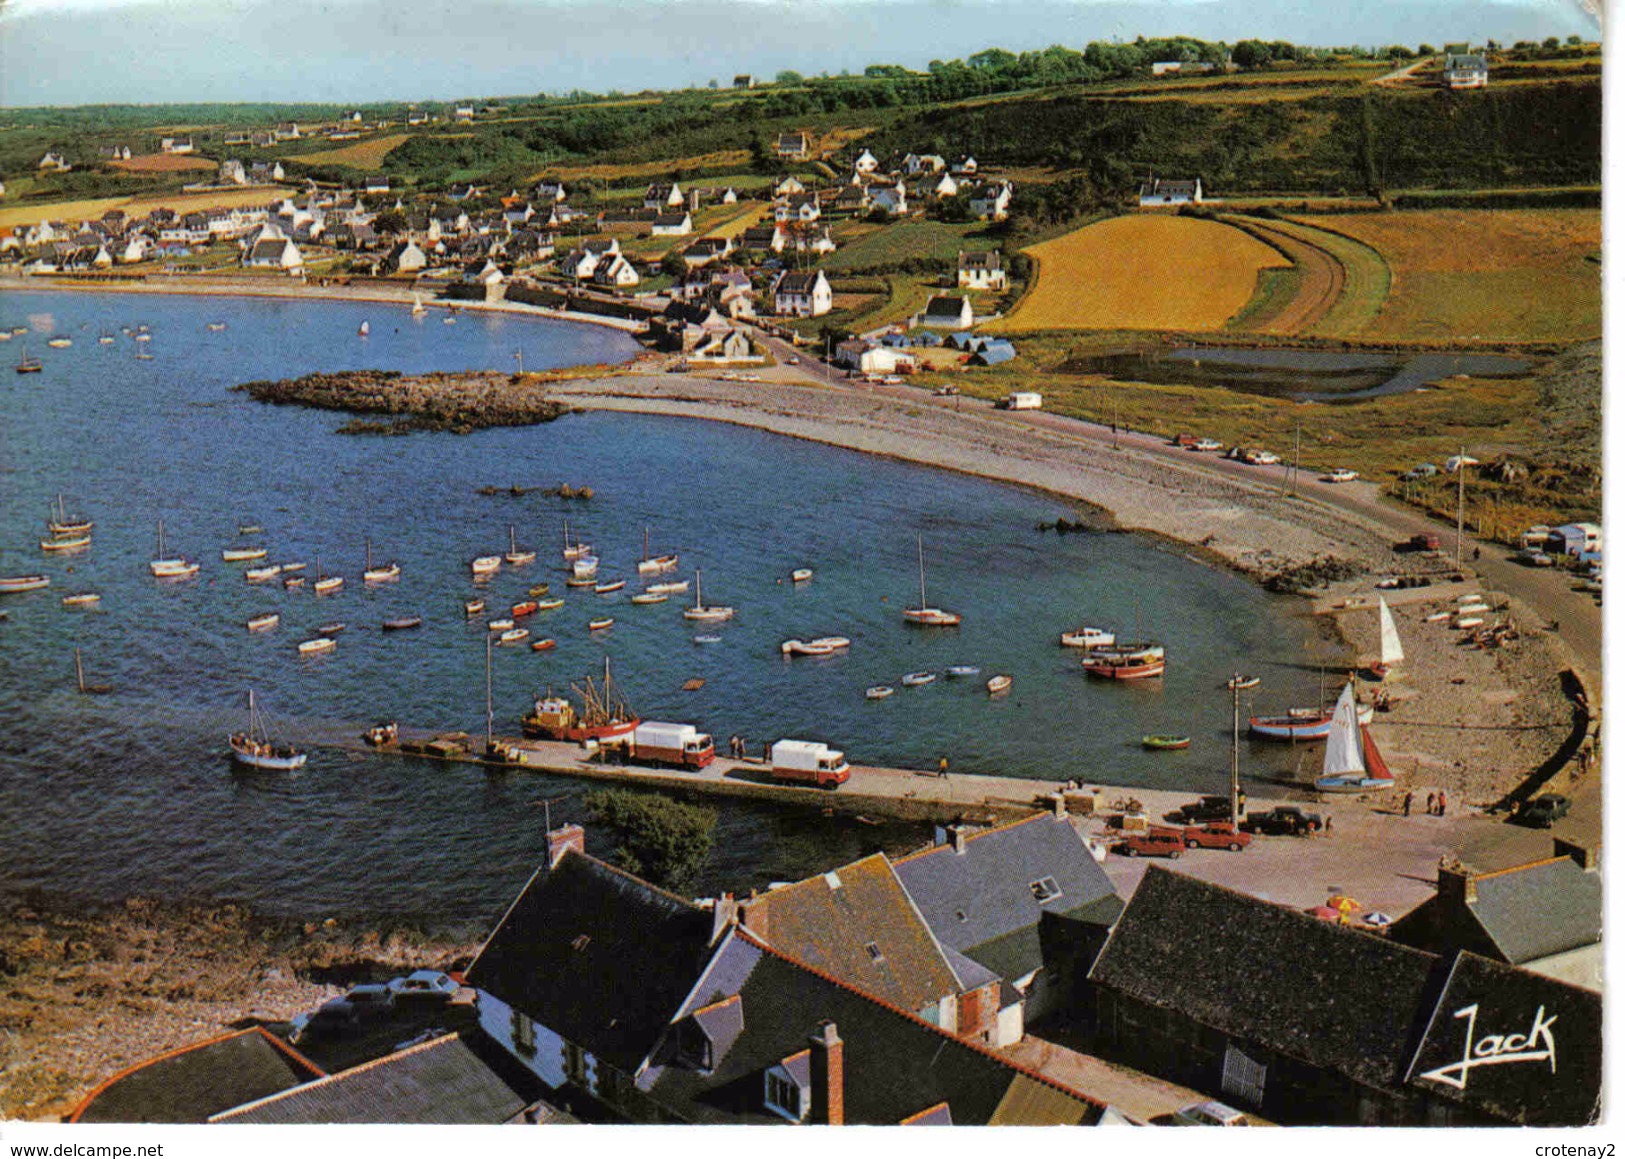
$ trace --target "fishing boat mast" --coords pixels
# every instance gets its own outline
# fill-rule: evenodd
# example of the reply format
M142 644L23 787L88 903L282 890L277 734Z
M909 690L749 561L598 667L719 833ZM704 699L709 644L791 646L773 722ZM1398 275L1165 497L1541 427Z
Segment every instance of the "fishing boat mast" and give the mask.
M486 731L487 752L494 741L494 717L491 666L492 648L491 635L487 633L485 642L486 648Z

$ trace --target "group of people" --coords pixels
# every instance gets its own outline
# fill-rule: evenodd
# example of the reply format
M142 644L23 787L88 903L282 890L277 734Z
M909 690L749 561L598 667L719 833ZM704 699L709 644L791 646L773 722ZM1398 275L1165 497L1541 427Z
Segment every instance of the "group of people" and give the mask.
M1446 794L1442 790L1436 793L1430 792L1426 800L1426 806L1428 815L1444 817L1446 810ZM1407 792L1403 800L1403 816L1411 816L1414 800L1414 793Z
M747 741L741 736L736 734L729 737L729 756L734 759L747 759Z

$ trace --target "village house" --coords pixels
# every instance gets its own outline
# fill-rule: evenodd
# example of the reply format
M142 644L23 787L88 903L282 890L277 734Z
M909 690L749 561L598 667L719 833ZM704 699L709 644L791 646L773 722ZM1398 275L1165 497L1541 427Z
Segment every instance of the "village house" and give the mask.
M824 211L832 215L854 216L866 213L871 208L871 199L868 186L864 184L848 184L838 191L834 197L824 205Z
M909 176L941 172L947 168L947 161L939 155L929 154L922 155L910 153L902 161L902 171Z
M607 288L626 289L639 285L640 277L635 267L619 252L599 260L590 277L594 285Z
M364 180L363 192L370 196L380 196L387 195L391 190L390 182L388 176L369 176Z
M910 1122L1083 1124L1098 1121L1102 1105L799 963L733 922L732 906L699 907L586 856L579 826L549 833L549 864L528 883L466 973L479 992L479 1021L485 1032L545 1084L554 1103L588 1099L633 1122L874 1124Z
M681 255L686 265L691 269L716 261L728 255L732 250L732 240L724 238L702 237L691 243L682 250Z
M251 134L250 142L253 148L268 148L277 144L280 140L275 132L255 132Z
M1600 994L1461 951L1440 956L1157 867L1149 868L1090 973L1097 1003L1099 1048L1109 1057L1286 1124L1428 1126L1504 1124L1581 1125L1595 1120L1600 1092ZM1522 1036L1531 1056L1525 1065L1474 1066L1473 1057L1496 1059L1506 1035ZM1282 997L1278 979L1295 979L1315 989Z
M273 136L276 141L299 140L303 135L297 122L288 122L277 125L273 132Z
M404 240L397 243L384 258L382 265L384 272L392 274L416 274L426 268L428 264L427 254L414 241Z
M758 252L771 251L775 253L783 252L790 236L780 223L748 227L740 234L740 247L746 250Z
M771 193L774 198L781 198L796 194L806 193L806 186L794 176L786 174L779 177L772 187Z
M407 119L407 124L414 127L431 123L432 118L430 113L424 110L416 109L408 110Z
M793 132L791 133L780 133L777 138L775 149L776 156L783 160L804 160L808 157L810 148L808 134L804 132Z
M758 363L762 361L752 342L748 331L739 327L730 327L720 332L708 334L687 354L691 361L734 364L747 363Z
M774 221L781 223L810 223L819 220L822 212L817 194L806 193L789 195L774 203Z
M953 175L962 177L975 176L979 168L979 164L975 158L967 155L957 160L950 166L950 170Z
M754 87L756 82L755 77L751 74L739 74L734 76L732 83L732 87L736 89L749 89Z
M798 253L807 252L822 255L834 252L837 247L829 227L825 226L821 230L803 226L797 228L794 234L795 248Z
M228 148L253 145L253 133L246 130L232 130L226 132L223 139L223 144Z
M973 324L974 314L969 297L948 295L934 295L929 298L925 308L917 317L914 324L921 327L955 330L966 330Z
M902 182L898 181L895 185L879 185L871 187L869 196L873 209L882 211L892 216L900 216L906 213L908 208L907 195Z
M856 373L886 375L915 369L916 361L912 355L895 347L860 339L851 339L836 345L833 362ZM976 1009L991 1016L996 1010L997 988L996 979L991 981L989 1004L985 1007L978 1003ZM932 1014L919 1013L929 1021L957 1033L957 1019L946 1023L935 1022L935 1005ZM956 998L951 993L942 1004L951 1007ZM980 1030L987 1031L989 1027L983 1026Z
M565 201L567 197L567 190L565 185L562 181L554 180L543 180L537 184L534 190L534 197L539 200L551 203L557 203Z
M36 167L40 170L51 172L66 172L71 170L72 166L65 159L61 153L54 151L50 151L43 156Z
M681 208L684 204L684 194L678 184L651 184L646 190L642 202L644 209L660 211Z
M1446 52L1440 75L1440 83L1447 89L1461 89L1486 87L1489 79L1489 72L1486 58L1482 55L1467 52L1463 45L1463 52Z
M287 238L274 239L268 238L258 242L245 252L242 264L247 268L275 269L296 276L303 274L304 259L295 242Z
M454 108L454 121L465 123L470 122L474 119L475 113L475 108L471 105L459 105Z
M194 152L194 144L191 136L185 137L165 137L160 139L160 149L162 153L174 155L186 155Z
M1602 985L1602 883L1594 857L1589 852L1559 841L1556 856L1488 873L1479 873L1458 865L1443 865L1438 871L1436 896L1399 918L1390 929L1391 940L1444 957L1461 950L1598 991Z
M221 185L232 184L247 184L247 174L243 164L240 160L228 159L220 162L217 171L216 183Z
M878 170L880 164L878 158L869 150L865 148L860 153L853 163L853 169L855 173L866 175L874 173Z
M131 159L132 153L127 145L99 146L98 153L99 159L105 161L127 161Z
M133 231L124 236L117 254L117 261L122 264L134 264L147 259L155 243L155 239L143 232Z
M811 271L788 271L781 273L773 287L774 313L781 316L818 317L828 313L834 304L832 290L823 270Z
M1013 192L1012 184L1007 181L986 184L972 194L969 203L971 213L980 220L1001 221L1008 217L1009 207Z
M1173 205L1200 204L1204 197L1200 178L1189 180L1165 180L1152 178L1140 186L1138 197L1139 206L1143 208Z
M920 198L934 197L940 200L950 198L958 194L961 185L949 174L944 173L925 177L916 186L916 196Z
M686 211L658 214L651 223L650 236L667 236L678 237L687 236L693 232L692 216Z
M1006 288L1006 272L1002 263L1002 254L997 250L986 252L959 252L957 267L957 287L964 289L1002 291Z
M664 212L660 209L636 207L605 210L599 214L596 221L597 228L601 230L616 229L642 229L652 226L653 221Z

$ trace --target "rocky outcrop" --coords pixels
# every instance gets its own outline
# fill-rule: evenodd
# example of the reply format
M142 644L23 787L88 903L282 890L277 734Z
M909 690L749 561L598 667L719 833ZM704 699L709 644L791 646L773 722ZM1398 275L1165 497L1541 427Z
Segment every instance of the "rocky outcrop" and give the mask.
M343 434L399 433L403 428L467 433L485 427L530 425L555 420L570 409L547 398L548 379L539 375L511 375L494 372L433 373L408 377L397 371L365 370L333 373L316 373L293 379L252 381L235 387L257 401L281 405L297 405L359 414L395 416L393 424L353 422L339 429Z

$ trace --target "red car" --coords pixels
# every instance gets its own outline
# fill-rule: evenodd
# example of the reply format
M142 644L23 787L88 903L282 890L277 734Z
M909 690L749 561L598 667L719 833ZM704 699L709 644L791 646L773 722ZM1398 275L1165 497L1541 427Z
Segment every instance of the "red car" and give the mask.
M1116 853L1130 857L1149 856L1163 856L1177 860L1183 852L1183 843L1178 831L1161 830L1145 834L1132 834L1124 838L1115 848Z
M1232 851L1240 851L1250 844L1253 835L1239 831L1232 822L1213 822L1202 826L1192 826L1184 829L1183 836L1185 848L1223 848Z

